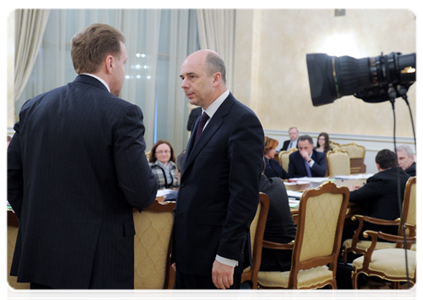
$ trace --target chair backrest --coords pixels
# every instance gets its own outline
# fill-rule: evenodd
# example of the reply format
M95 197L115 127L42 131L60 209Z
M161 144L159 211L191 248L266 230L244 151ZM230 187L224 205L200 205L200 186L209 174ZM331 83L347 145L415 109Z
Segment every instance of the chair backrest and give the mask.
M279 154L279 161L281 165L286 172L288 172L289 162L289 155L298 150L297 148L290 148L289 150L285 151L281 151Z
M420 176L417 176L409 178L405 187L404 200L402 208L403 212L404 223L420 225Z
M331 148L334 150L338 148L340 148L340 144L332 141L333 140L329 140L330 149Z
M260 193L259 204L254 218L250 226L251 247L253 256L252 261L252 265L250 268L246 268L242 276L241 282L247 281L251 281L253 285L257 283L257 277L261 264L263 239L267 218L269 207L269 199L267 195L263 193ZM252 287L257 289L257 286Z
M349 175L351 174L350 165L350 158L347 152L337 148L337 149L327 152L326 157L327 155L327 161L328 177L332 177L332 178L337 175Z
M341 150L343 150L347 152L349 154L350 158L364 158L365 156L366 149L364 146L358 145L356 143L350 142L352 143L342 145L340 146Z
M338 187L333 183L327 181L315 189L307 189L302 195L299 207L299 217L295 242L293 250L292 263L289 281L289 286L296 286L298 271L304 269L308 269L320 266L329 265L329 269L336 275L336 271L337 263L341 242L343 227L349 199L349 191L347 187Z
M175 202L165 202L161 203L154 201L152 205L141 212L137 211L133 214L136 233L134 240L134 289L162 289L169 286L169 273L171 270L169 257L170 249L171 235L174 217Z
M151 151L147 151L149 152L145 152L145 153L147 160L149 160L151 153Z

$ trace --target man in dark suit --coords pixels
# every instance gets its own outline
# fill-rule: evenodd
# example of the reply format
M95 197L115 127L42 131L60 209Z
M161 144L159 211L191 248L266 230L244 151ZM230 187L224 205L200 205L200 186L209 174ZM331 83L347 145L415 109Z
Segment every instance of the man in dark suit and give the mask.
M388 220L394 220L400 217L400 212L399 208L402 204L406 183L409 177L407 173L398 166L397 157L393 151L385 149L378 152L375 159L378 173L367 179L366 184L361 187L350 187L350 202L368 206L366 215L371 217ZM385 226L370 224L365 222L363 230L369 230L382 231L386 233L397 234L399 228L395 226ZM400 184L398 194L398 179Z
M313 141L311 137L307 135L299 136L298 143L298 151L297 151L289 155L289 163L288 172L291 178L302 177L324 177L326 173L327 169L327 163L325 154L317 151L314 148Z
M8 199L19 220L19 231L10 275L17 276L18 282L30 282L32 288L82 289L91 288L95 289L118 288L130 289L134 287L134 237L133 208L142 209L149 206L155 199L157 184L144 154L145 150L143 116L139 107L118 98L125 76L124 67L127 57L123 34L111 26L103 24L94 24L75 35L72 41L71 54L75 70L79 74L74 81L66 85L30 99L22 107L12 140L8 149Z
M416 176L416 164L414 160L414 154L412 150L409 146L405 145L401 145L397 147L396 152L397 150L398 163L401 168L408 174L411 176Z
M183 163L180 186L176 203L173 240L172 261L176 263L176 288L183 289L239 288L242 270L249 265L249 227L257 209L259 198L259 182L263 164L264 132L256 115L248 108L236 100L226 87L225 80L225 64L217 53L209 50L200 50L190 55L184 62L181 69L182 87L191 104L201 106L205 114L196 123L189 141Z
M288 132L289 134L290 139L284 141L283 146L280 151L286 151L292 148L297 148L298 139L299 133L297 128L295 127L291 127Z

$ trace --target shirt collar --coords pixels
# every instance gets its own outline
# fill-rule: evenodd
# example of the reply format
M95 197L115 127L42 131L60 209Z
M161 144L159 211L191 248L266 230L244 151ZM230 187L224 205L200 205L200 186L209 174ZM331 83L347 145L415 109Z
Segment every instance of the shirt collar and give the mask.
M203 113L205 111L209 117L211 119L220 106L228 96L229 94L229 90L226 90L222 95L217 98L214 102L210 104L208 108L206 110L202 109Z
M107 83L101 78L93 74L87 73L83 73L80 75L87 75L95 78L101 82L106 87L110 94L110 89Z

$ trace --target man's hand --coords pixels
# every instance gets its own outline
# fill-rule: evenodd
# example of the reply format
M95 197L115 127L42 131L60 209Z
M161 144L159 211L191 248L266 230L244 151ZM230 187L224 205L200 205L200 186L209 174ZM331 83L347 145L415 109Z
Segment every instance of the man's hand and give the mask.
M310 159L309 155L306 149L304 149L300 151L301 156L308 162Z
M229 266L224 264L222 264L216 260L215 260L213 264L212 275L213 282L217 289L223 289L230 288L233 284L234 267Z

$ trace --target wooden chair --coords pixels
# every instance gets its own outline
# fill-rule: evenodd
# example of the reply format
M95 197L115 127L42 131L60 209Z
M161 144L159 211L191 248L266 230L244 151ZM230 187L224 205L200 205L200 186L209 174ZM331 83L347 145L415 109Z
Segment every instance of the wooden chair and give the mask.
M357 143L350 142L352 143L341 145L340 144L340 149L345 151L349 154L350 158L351 174L364 173L366 172L366 166L364 165L364 161L366 150L367 149L363 146L355 144Z
M328 151L326 155L327 159L327 176L332 178L337 175L349 175L351 174L350 169L350 158L347 152L337 148L337 149L330 151Z
M147 151L149 152L145 152L145 153L147 160L149 160L151 153L151 151Z
M281 151L279 154L279 161L281 165L286 172L288 172L289 162L289 156L294 152L299 150L296 148L292 148L286 151Z
M248 281L252 283L252 289L257 289L257 278L259 270L261 265L262 253L262 249L263 237L266 224L269 207L269 199L267 195L263 193L260 193L260 201L256 213L255 217L252 222L250 226L251 243L251 247L253 256L252 261L252 265L244 270L241 279L241 283Z
M173 289L175 277L175 273L173 269L170 265L170 251L171 235L174 217L175 202L165 202L161 203L154 201L152 205L144 210L140 213L136 210L134 212L134 221L136 233L134 240L134 248L135 252L134 263L134 289L162 289L166 288Z
M412 244L415 245L416 241L416 237L406 237L407 249L403 248L404 237L372 231L366 231L362 234L366 237L370 236L372 240L371 244L364 255L354 260L352 264L353 268L352 277L352 285L354 289L359 288L357 279L360 274L364 274L368 276L374 276L393 283L392 287L398 290L400 282L408 282L408 280L414 285L416 281L416 251L410 250ZM375 250L378 238L380 238L396 243L397 247L390 249L385 249ZM407 261L405 258L407 254ZM408 226L413 227L413 225Z
M354 215L352 218L353 221L358 221L358 227L352 238L344 241L343 246L343 251L342 256L344 261L347 261L349 252L352 252L356 254L364 254L371 244L371 240L360 240L359 237L363 230L364 222L381 225L391 225L398 226L398 235L403 237L403 231L401 227L401 221L400 219L389 221L391 220L385 220L359 215ZM408 179L405 190L402 209L404 222L412 225L416 225L416 177L412 177ZM381 249L394 248L398 246L394 243L388 242L380 242L375 245L375 250ZM413 236L415 233L410 231L405 234Z
M336 278L337 264L345 216L349 199L349 190L345 187L338 188L335 184L327 181L315 189L307 189L303 194L300 201L299 210L299 217L295 241L291 244L282 244L265 241L263 241L263 247L282 250L293 249L291 270L286 272L258 272L258 288L308 289L312 289L321 288L328 285L334 289L336 288Z

